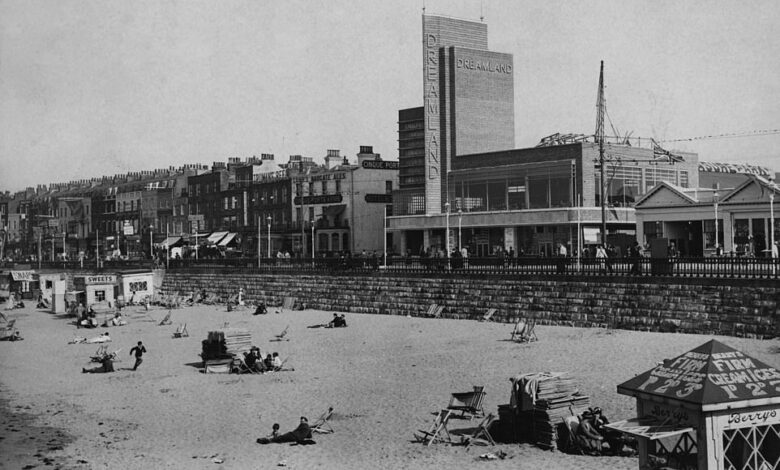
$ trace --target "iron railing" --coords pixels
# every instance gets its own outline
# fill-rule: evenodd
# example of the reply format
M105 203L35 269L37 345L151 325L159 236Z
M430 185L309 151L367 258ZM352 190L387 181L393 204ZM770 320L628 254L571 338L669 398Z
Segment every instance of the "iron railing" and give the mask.
M442 258L388 256L386 262L382 256L357 257L283 258L261 258L259 263L256 257L205 259L170 259L168 263L146 259L101 261L99 267L95 260L73 261L46 261L40 263L40 268L80 271L166 268L176 270L220 268L237 268L269 272L286 272L355 273L380 271L398 274L433 275L503 275L620 276L656 276L694 278L780 279L780 258L736 257L622 258L521 257L515 258L496 257ZM0 268L7 270L14 269L15 263L2 263ZM25 269L38 269L38 262L23 264Z

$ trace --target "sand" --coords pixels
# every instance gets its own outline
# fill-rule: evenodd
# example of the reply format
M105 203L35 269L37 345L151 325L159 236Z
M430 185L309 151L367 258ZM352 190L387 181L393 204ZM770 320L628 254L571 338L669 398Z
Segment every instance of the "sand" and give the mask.
M171 326L156 325L167 311L126 309L129 325L105 329L111 332L110 350L122 349L113 374L81 374L82 367L96 366L88 360L98 345L67 344L75 336L95 336L105 330L77 330L70 319L29 308L4 312L16 319L24 341L0 343L0 468L17 468L202 468L261 469L286 464L286 468L361 469L373 467L392 469L471 468L632 469L638 466L636 458L576 456L540 449L530 444L501 444L495 447L434 445L429 448L413 441L413 432L429 427L434 413L448 404L451 392L469 391L474 384L486 386L485 411L497 413L497 406L510 402L510 377L523 372L568 371L579 381L582 391L613 420L635 416L633 399L616 394L616 385L654 366L660 360L677 355L712 339L708 336L537 326L538 343L520 344L508 341L513 325L472 321L347 314L347 329L306 328L329 321L333 312L301 311L254 316L248 310L227 312L224 306L202 306L173 310ZM202 339L226 322L232 327L247 328L264 353L278 351L294 371L260 375L202 374L199 368ZM313 420L333 406L333 434L315 434L316 445L256 445L256 438L268 434L273 423L279 423L283 432L295 428L301 415ZM718 337L722 341L779 369L778 341ZM133 372L129 349L141 339L149 351L138 371ZM472 429L477 421L452 420L450 429ZM191 336L173 340L172 333L184 321ZM481 460L480 454L506 452L505 460ZM269 341L289 324L289 341Z

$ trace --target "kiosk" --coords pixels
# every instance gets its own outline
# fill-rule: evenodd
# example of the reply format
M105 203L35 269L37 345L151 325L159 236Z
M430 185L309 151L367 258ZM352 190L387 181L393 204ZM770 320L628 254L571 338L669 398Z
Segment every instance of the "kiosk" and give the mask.
M637 418L605 425L610 428L636 437L639 445L639 469L760 470L780 468L780 371L716 340L712 340L673 359L664 360L661 364L619 385L617 392L636 397Z
M146 297L152 298L154 293L153 282L153 273L150 271L128 271L119 274L120 278L121 294L127 303L139 303Z
M84 275L74 276L74 286L76 290L85 292L85 308L95 304L104 303L110 306L114 304L118 288L116 275L108 275L102 274L100 275Z
M9 274L9 288L10 292L15 292L21 295L22 299L33 299L39 288L39 282L37 278L38 275L33 270L12 270Z

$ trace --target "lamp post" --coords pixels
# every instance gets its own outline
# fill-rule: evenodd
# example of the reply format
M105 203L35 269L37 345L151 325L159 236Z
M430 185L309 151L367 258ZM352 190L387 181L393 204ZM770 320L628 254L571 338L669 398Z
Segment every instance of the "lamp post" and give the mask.
M771 244L770 251L770 255L773 259L775 256L775 252L776 248L775 241L775 226L773 205L774 199L774 186L769 194L770 208L770 240Z
M315 255L315 228L314 221L312 221L311 232L311 251L312 261L314 261Z
M63 244L63 261L66 261L66 233L64 230L62 234Z
M462 228L462 211L459 207L458 212L458 251L460 252L462 248L461 230Z
M384 206L383 221L383 265L387 268L387 205Z
M149 226L150 244L150 258L154 259L153 246L153 230L154 226L152 225Z
M447 201L444 206L445 208L446 232L445 230L446 245L446 249L447 265L448 269L450 269L450 257L449 222L449 213L450 205Z
M271 234L270 236L271 231L271 227L272 217L268 215L267 219L268 239L267 245L268 247L268 254L269 260L271 257Z
M261 239L261 235L262 221L260 215L258 215L257 220L257 263L258 269L261 265L261 245L262 247Z
M714 206L715 228L715 252L717 257L719 245L719 231L718 208L718 193L716 188L713 199L714 201Z

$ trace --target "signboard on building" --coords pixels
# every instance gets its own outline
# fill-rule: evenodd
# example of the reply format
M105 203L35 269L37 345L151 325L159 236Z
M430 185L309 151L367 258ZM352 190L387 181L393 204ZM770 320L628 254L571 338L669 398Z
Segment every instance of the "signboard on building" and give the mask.
M48 222L48 227L58 227L59 221L56 219L49 219Z
M117 279L116 275L97 275L93 276L84 276L83 279L85 285L106 284L116 284Z
M125 222L123 226L123 234L126 235L132 235L134 234L134 230L132 225L128 222Z
M388 204L392 203L392 194L365 194L365 202L370 203L381 203Z
M189 221L194 222L204 221L204 215L202 214L197 214L193 215L189 215L188 218Z
M386 161L366 160L362 162L362 167L365 169L399 170L399 161Z
M294 199L294 205L301 205L301 199L303 200L303 204L311 205L318 204L324 204L341 203L343 198L341 194L333 194L329 195L304 196L303 197L297 196Z

